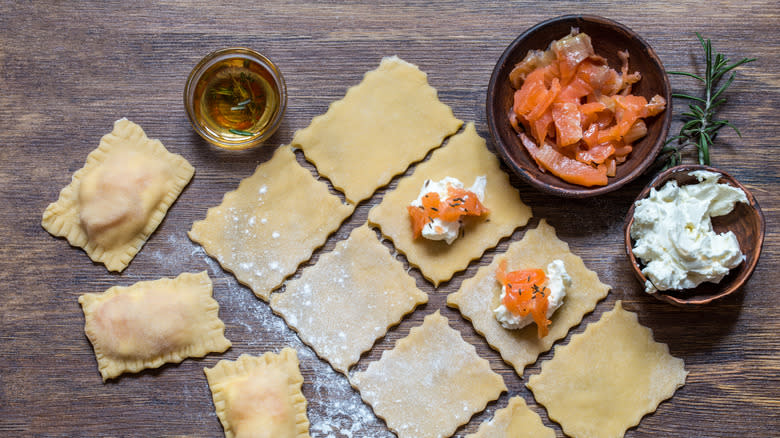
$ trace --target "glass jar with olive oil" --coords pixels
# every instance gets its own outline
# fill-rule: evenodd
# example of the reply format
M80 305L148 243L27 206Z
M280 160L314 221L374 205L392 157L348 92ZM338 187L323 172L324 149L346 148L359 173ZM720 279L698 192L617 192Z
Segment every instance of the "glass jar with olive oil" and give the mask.
M247 149L263 142L275 132L281 121L286 105L286 88L282 74L270 60L258 52L244 48L228 48L211 53L198 63L192 71L185 86L184 101L188 116L196 132L209 142L223 148L235 150Z

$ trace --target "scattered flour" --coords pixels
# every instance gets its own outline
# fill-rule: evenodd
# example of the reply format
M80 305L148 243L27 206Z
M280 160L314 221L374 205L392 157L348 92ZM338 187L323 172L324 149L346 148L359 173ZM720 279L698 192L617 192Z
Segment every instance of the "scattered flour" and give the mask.
M220 305L220 316L226 324L226 338L231 339L240 339L241 343L235 342L232 349L240 353L259 355L269 350L277 352L287 345L297 350L304 377L303 391L308 401L308 412L311 438L394 438L394 434L387 429L384 422L376 417L370 407L363 402L358 392L351 387L344 375L333 370L329 364L321 359L307 346L302 343L294 331L287 326L282 318L274 314L269 305L256 297L250 289L238 283L234 276L224 271L218 262L207 254L201 246L189 240L185 232L168 235L166 245L149 252L158 264L173 273L180 272L181 266L204 265L214 283L214 295ZM267 219L261 218L261 223L265 223ZM208 415L215 416L213 411Z
M181 266L185 266L189 264L195 256L198 250L203 251L201 247L193 242L183 233L173 233L168 236L166 240L166 245L155 245L153 249L149 253L156 263L156 265L171 272L171 276L178 275L181 271Z
M392 432L388 431L383 421L377 418L369 407L361 400L360 396L349 384L345 376L335 371L326 363L318 359L306 346L307 354L299 353L303 367L307 366L312 368L313 374L310 381L304 381L304 393L309 401L308 413L310 422L310 433L313 438L390 438L395 436Z

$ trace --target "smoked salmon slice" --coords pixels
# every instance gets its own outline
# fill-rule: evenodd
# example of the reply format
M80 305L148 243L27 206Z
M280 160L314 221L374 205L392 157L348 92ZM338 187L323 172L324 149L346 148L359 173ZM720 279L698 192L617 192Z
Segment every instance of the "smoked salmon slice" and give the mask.
M552 42L546 51L532 51L510 72L510 81L515 89L509 123L521 137L523 145L543 171L547 171L570 183L586 186L602 186L608 184L608 176L616 175L616 166L626 161L634 143L647 134L647 126L643 119L655 116L666 109L666 101L658 94L648 101L645 97L631 94L631 87L642 78L639 72L629 73L629 52L617 52L621 62L620 72L610 68L605 58L594 53L590 36L574 29L565 37Z
M606 185L608 180L606 173L606 167L595 167L580 161L568 157L562 154L553 146L546 142L539 147L529 138L524 134L520 134L522 142L530 154L540 167L558 177L572 183L588 187Z
M548 327L552 321L547 319L547 311L549 307L549 297L550 291L544 285L547 277L542 269L526 269L507 272L507 262L504 258L499 264L496 274L496 279L505 289L505 293L501 303L513 314L522 317L531 314L533 319L537 326L537 334L540 339L549 333Z

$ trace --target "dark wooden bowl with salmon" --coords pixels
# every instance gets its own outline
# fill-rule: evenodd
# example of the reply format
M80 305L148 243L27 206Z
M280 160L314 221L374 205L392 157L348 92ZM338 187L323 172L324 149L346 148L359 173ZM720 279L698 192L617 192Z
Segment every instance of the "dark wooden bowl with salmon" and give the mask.
M638 35L624 25L602 17L589 15L567 15L548 20L531 27L511 43L501 56L495 67L487 89L486 108L488 127L499 155L507 166L523 180L540 190L556 196L572 198L582 198L600 195L618 189L642 174L653 162L662 148L667 136L672 116L670 83L662 63L652 48ZM509 119L517 112L514 108L516 88L510 80L510 74L531 50L546 51L553 41L562 39L571 33L573 28L589 36L596 56L591 57L605 59L610 68L620 72L625 60L618 52L628 52L628 73L639 72L642 78L629 86L630 94L643 97L649 102L655 95L665 101L665 110L644 119L647 134L630 144L631 151L615 160L614 154L610 159L621 164L610 163L612 176L601 180L596 186L591 180L584 182L590 186L565 181L554 174L558 167L549 167L543 171L540 165L538 151L547 146L544 141L535 142L540 146L532 157L533 150L522 142L536 138L529 128ZM558 138L563 139L556 121L547 132L558 132ZM591 167L602 169L597 161L590 161ZM579 161L567 157L566 160L581 166ZM578 152L566 152L570 156L579 158Z
M751 276L757 265L761 252L765 235L765 220L761 209L757 201L747 188L726 172L712 167L695 164L683 164L666 170L655 177L638 196L627 214L624 226L624 240L626 253L636 278L643 285L649 280L642 272L643 266L633 253L634 242L631 238L630 230L633 224L636 202L647 197L653 188L658 190L670 180L675 180L680 186L697 183L697 179L689 173L701 170L717 173L721 175L719 183L726 184L739 188L745 193L748 203L737 203L734 210L728 215L712 218L713 229L717 234L729 231L734 232L745 259L741 264L731 270L719 283L705 282L694 288L681 290L660 290L651 295L662 301L684 308L695 308L726 297L741 289Z

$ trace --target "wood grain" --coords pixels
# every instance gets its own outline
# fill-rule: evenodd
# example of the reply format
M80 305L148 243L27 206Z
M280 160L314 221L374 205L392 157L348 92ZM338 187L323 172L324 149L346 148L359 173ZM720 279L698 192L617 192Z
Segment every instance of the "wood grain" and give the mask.
M515 179L511 180L536 215L529 228L544 217L613 291L573 332L581 332L619 299L691 370L686 385L625 436L699 437L770 436L780 431L780 313L776 276L780 249L776 228L780 206L777 147L780 142L777 26L780 10L775 1L681 1L669 2L543 2L402 1L384 4L371 2L231 2L7 1L0 3L0 198L0 436L221 436L202 368L225 358L294 346L299 352L314 437L392 437L347 383L298 340L279 318L186 238L187 229L281 145L389 54L418 64L458 118L473 122L485 138L485 92L492 68L507 44L528 27L547 18L572 13L601 14L629 26L651 44L669 70L702 71L695 31L713 39L715 48L733 58L749 56L759 60L740 69L721 114L741 128L742 138L724 129L713 151L713 165L729 172L752 191L766 214L767 234L762 257L752 278L741 292L697 311L681 310L643 294L623 251L621 228L625 214L649 175L608 195L584 200L554 200ZM51 237L40 226L41 214L117 118L128 117L196 167L196 175L150 240L123 274L112 274L63 240ZM101 383L92 349L83 332L83 316L76 300L79 294L202 269L209 271L233 347L227 352ZM182 92L189 70L207 52L229 46L246 46L263 52L279 65L288 83L289 107L281 128L264 147L242 153L218 151L201 140L191 129L182 105ZM443 305L446 297L496 253L492 251L436 290L413 269L418 286L430 294L430 301L383 337L356 367L361 370L438 308L504 379L511 390L456 432L459 437L473 431L517 393L562 437L525 385L459 314ZM368 209L397 184L397 178L358 209L305 267L366 220ZM674 90L694 91L691 80L672 78ZM523 228L497 246L499 252L524 234ZM553 356L549 351L525 375L538 374L540 362Z

